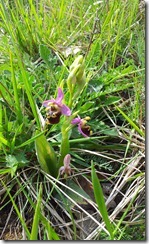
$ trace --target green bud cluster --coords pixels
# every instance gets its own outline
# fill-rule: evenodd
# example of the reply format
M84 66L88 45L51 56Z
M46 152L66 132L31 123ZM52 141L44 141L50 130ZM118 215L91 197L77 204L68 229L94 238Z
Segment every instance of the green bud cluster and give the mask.
M69 71L70 69L69 77L68 75L67 82L68 88L71 95L71 98L75 99L81 92L84 87L86 83L85 67L83 55L79 55L74 61L71 65Z

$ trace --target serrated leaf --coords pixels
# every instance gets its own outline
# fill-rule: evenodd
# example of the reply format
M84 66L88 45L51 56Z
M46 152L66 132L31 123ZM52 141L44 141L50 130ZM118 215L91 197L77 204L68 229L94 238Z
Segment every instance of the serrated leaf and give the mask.
M6 158L6 166L11 168L18 164L16 157L12 155L7 155Z

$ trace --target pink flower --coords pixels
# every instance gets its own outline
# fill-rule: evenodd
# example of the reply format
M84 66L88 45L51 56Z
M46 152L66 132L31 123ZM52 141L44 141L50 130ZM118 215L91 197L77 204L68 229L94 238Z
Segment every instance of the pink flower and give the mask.
M63 90L62 92L61 88L58 88L58 94L56 99L53 99L47 100L43 102L43 106L46 107L47 115L47 123L54 124L58 123L60 119L60 117L62 114L66 116L70 116L71 114L71 110L66 105L62 103L62 101L64 97Z
M78 126L78 131L85 137L89 137L91 134L90 126L86 125L87 124L87 120L91 119L88 117L87 117L83 119L82 119L78 116L79 117L74 119L70 122L73 124L77 124Z
M70 175L72 170L71 171L70 162L71 158L70 154L67 154L64 159L64 166L60 167L59 171L61 175L64 174Z

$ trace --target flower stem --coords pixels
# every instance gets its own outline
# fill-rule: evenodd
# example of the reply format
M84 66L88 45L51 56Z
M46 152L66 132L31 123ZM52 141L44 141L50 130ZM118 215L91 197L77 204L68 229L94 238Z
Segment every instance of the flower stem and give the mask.
M67 128L67 123L64 123L61 130L62 134L62 138L60 150L59 166L60 167L63 165L64 157L68 154L70 150L69 135L69 131L65 129Z

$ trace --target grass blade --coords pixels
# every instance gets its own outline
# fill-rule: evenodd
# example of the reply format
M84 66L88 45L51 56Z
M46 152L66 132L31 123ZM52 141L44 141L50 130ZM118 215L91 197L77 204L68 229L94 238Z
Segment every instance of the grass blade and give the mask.
M20 220L23 227L28 238L30 239L30 233L24 220L22 215L17 206L14 200L12 195L11 194L9 189L7 189L7 187L3 181L3 184L9 196L13 206Z
M43 130L42 132L41 132L38 134L34 136L28 140L17 146L15 146L15 149L17 149L25 146L30 144L35 141L35 139L39 137L45 133Z
M44 216L40 214L40 216L41 220L45 227L47 234L48 240L60 240L59 236L57 234L53 228L51 226L49 222Z
M128 117L120 108L115 105L115 106L117 109L129 123L141 136L145 137L145 135L143 131Z
M21 105L20 107L21 103L19 97L18 89L17 87L18 85L15 77L15 73L14 69L13 64L14 63L12 54L10 51L10 61L12 76L11 80L12 80L14 95L15 107L16 111L16 115L18 118L19 124L23 123L22 122L23 115L22 114Z
M31 233L30 240L38 240L38 227L40 219L39 216L40 218L40 209L42 197L42 186L40 183L39 193L37 199L37 204L35 210L35 212L33 220L32 228Z
M96 202L98 206L98 208L100 212L105 223L106 227L109 232L111 240L115 239L114 238L112 228L108 215L107 209L105 203L103 192L98 178L94 168L93 161L92 163L91 174L93 186L94 194Z

